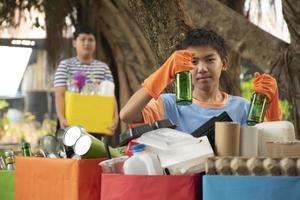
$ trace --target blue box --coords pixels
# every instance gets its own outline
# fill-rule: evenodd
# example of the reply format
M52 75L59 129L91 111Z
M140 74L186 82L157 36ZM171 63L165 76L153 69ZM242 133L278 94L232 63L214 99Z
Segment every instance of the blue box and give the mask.
M300 200L300 177L274 176L222 176L204 175L203 178L203 200L268 200Z

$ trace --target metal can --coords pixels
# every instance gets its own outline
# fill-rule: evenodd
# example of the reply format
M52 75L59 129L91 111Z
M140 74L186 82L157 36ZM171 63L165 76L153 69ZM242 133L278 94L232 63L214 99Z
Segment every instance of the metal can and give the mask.
M5 151L5 161L7 169L8 170L15 170L15 165L14 156L14 152L12 150L9 150Z

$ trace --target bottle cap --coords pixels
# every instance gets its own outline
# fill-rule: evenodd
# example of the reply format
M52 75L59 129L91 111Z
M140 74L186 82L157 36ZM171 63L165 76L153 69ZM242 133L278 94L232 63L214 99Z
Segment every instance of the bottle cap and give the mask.
M136 144L132 146L131 149L133 153L140 152L145 150L145 145L143 144Z

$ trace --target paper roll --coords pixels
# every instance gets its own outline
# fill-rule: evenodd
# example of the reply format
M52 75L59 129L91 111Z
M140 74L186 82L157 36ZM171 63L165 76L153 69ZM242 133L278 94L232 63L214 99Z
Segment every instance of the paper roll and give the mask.
M215 125L215 142L216 154L219 156L238 156L240 151L240 124L235 122L216 122Z
M258 130L256 127L252 126L243 126L245 127L241 127L240 144L240 155L243 156L257 156L258 154Z

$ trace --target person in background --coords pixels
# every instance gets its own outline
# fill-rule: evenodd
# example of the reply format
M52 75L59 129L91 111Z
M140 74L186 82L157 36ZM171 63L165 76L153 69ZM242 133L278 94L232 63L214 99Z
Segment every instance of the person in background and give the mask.
M68 126L68 122L65 116L65 93L67 90L68 85L69 77L72 77L75 73L82 72L85 74L87 83L88 82L96 81L101 82L106 77L113 81L112 73L106 63L100 61L95 59L94 58L96 46L96 41L95 34L91 28L86 26L78 26L75 31L73 35L73 45L76 50L76 56L68 59L63 60L60 62L56 71L54 80L55 100L56 110L59 122L61 128L64 128ZM113 124L110 128L113 134L118 124L118 115L117 104L116 102Z
M249 101L241 97L230 95L220 89L220 78L222 71L228 70L228 57L224 39L212 31L200 28L191 30L187 33L185 38L182 42L179 49L172 54L159 69L152 74L143 82L142 86L129 100L125 106L121 109L120 116L121 120L127 123L152 123L157 120L168 118L177 125L176 129L187 133L191 133L206 122L211 118L220 114L225 110L229 115L233 121L238 122L242 125L246 124ZM161 94L174 78L176 73L183 71L191 71L193 90L192 94L193 98L192 104L183 106L176 104L176 95L171 93ZM278 105L278 99L277 84L276 80L269 75L265 74L255 74L254 89L258 89L262 93L268 96L270 104L267 110L267 120L280 120L280 111ZM264 85L268 85L268 87L261 87Z

